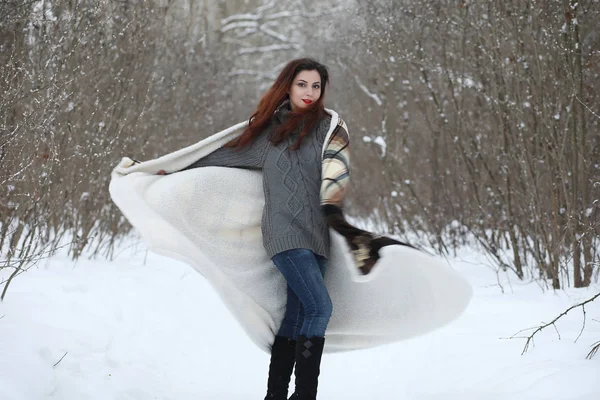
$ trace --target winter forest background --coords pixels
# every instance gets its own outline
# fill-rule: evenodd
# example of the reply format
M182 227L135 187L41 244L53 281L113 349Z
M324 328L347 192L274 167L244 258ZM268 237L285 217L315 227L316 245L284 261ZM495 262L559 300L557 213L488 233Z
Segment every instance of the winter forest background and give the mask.
M0 5L0 237L1 297L10 296L10 282L40 261L51 256L67 240L70 257L113 258L115 246L131 233L131 227L110 199L108 191L111 170L124 155L144 161L188 145L248 117L261 96L287 61L300 56L311 56L328 65L332 77L325 105L338 111L349 127L352 140L352 187L346 209L357 220L375 221L382 231L450 256L463 246L476 244L498 271L524 281L536 280L543 289L582 287L598 282L600 259L600 0L451 0L294 1L243 0L1 0Z
M352 216L376 219L385 231L449 254L472 239L492 258L499 269L510 270L520 279L537 279L546 287L586 286L598 279L600 216L600 102L600 0L527 1L432 1L410 0L337 1L65 0L41 1L5 0L0 5L0 191L2 268L10 268L13 276L52 251L63 237L73 237L68 249L74 259L86 253L109 258L115 245L131 228L110 199L107 189L111 170L123 155L145 160L185 146L249 116L261 95L288 59L311 55L329 66L332 79L326 103L347 121L353 138L352 187L347 207Z
M598 398L598 352L600 340L600 0L222 0L0 0L0 397L10 400L57 399L236 399L262 398L268 358L253 347L199 273L138 248L140 239L109 197L110 171L124 155L144 161L187 146L250 116L258 101L287 61L307 55L327 64L332 78L325 103L347 122L351 139L351 187L345 207L353 222L409 242L445 258L470 281L476 295L464 315L448 327L419 338L367 351L326 357L319 390L324 398L589 400ZM205 329L207 319L220 329ZM125 258L125 248L136 254Z

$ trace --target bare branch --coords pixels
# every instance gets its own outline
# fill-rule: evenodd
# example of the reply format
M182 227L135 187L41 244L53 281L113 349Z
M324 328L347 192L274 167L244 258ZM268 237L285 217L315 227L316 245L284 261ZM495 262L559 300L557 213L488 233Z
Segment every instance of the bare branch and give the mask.
M514 335L510 337L511 339L518 338L525 338L526 340L523 351L522 350L522 355L526 353L530 345L533 344L533 339L536 334L549 326L553 326L558 334L560 340L560 335L557 328L555 324L560 318L564 316L570 311L578 307L582 307L584 315L584 327L585 325L585 310L584 306L589 303L600 297L600 293L599 293L589 299L577 304L570 307L560 314L550 322L542 325L536 328L529 328L518 332ZM526 330L530 330L531 329L535 329L531 335L524 337L520 337L514 336ZM576 340L581 336L581 331Z
M64 359L64 358L68 353L69 352L65 352L65 354L61 357L59 361L52 366L55 367Z
M593 345L591 350L586 357L586 359L590 359L595 356L595 355L600 347L600 340Z
M575 97L579 103L583 106L594 116L599 119L600 119L600 115L597 114L584 103L581 101L579 97L575 95Z

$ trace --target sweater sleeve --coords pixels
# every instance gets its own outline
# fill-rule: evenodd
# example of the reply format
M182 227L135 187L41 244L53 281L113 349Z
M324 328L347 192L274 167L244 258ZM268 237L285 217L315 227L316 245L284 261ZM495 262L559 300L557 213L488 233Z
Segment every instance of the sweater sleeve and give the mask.
M228 167L255 169L261 169L263 166L263 157L267 149L268 142L265 137L268 135L260 135L247 146L239 150L229 147L222 147L200 159L180 171L201 167L211 166Z

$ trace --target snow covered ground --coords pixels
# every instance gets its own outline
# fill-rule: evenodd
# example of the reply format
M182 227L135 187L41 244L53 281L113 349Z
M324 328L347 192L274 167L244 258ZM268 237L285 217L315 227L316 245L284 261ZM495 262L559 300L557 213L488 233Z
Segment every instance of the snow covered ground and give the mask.
M144 251L124 250L114 262L82 260L75 264L62 253L17 278L10 287L5 301L0 304L0 400L58 399L63 400L127 400L166 399L172 400L263 399L269 358L249 340L202 277L188 266ZM523 339L506 339L519 331L551 320L568 307L597 293L600 287L544 293L536 283L525 284L502 275L503 295L495 273L475 251L464 251L459 257L450 261L473 285L475 294L471 304L463 316L447 327L418 338L374 349L324 356L319 399L498 400L503 399L520 400L600 400L600 353L592 360L585 360L592 344L600 339L600 300L588 305L585 329L576 343L583 321L581 309L573 310L556 325L561 339L553 328L547 328L536 336L535 346L522 357Z

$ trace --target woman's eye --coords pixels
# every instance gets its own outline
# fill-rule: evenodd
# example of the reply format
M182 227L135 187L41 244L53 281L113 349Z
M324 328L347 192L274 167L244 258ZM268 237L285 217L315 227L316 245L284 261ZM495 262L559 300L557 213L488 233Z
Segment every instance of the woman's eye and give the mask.
M320 86L318 85L316 85L312 88L316 89L320 89Z
M298 86L303 87L306 85L303 83L299 83Z

